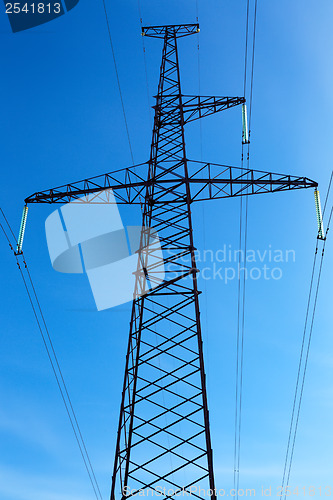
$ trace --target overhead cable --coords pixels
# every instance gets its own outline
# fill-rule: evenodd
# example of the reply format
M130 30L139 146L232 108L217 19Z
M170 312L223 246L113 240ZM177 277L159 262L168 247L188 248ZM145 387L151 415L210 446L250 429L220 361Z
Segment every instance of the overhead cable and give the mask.
M122 91L120 81L117 64L115 54L112 38L110 25L105 0L102 0L103 4L106 21L109 39L112 54L115 70L117 83L120 97L122 110L125 124L126 131L132 162L134 166L134 159L131 141L129 131L125 108L124 103Z
M15 252L15 235L1 207L1 212L13 238L9 237L7 232L0 222L0 226L15 257L18 268L33 312L50 364L66 410L81 456L96 498L98 500L102 500L102 496L90 458L82 434L64 378L45 318L37 294L24 254L21 251L20 258ZM23 270L20 262L22 256Z
M322 270L326 244L326 240L329 229L333 211L333 205L328 220L327 228L325 234L325 239L323 239L322 249L318 272L316 274L316 261L321 239L317 239L312 269L307 303L301 348L294 396L292 408L291 417L282 480L282 491L286 500L287 490L284 492L284 488L288 487L291 472L294 454L297 433L304 390L305 381L307 369L312 338L314 321L316 310L320 283L322 275ZM331 187L332 175L331 175L325 203L325 209ZM312 292L315 285L314 299L311 306ZM311 317L310 327L308 332L309 317Z

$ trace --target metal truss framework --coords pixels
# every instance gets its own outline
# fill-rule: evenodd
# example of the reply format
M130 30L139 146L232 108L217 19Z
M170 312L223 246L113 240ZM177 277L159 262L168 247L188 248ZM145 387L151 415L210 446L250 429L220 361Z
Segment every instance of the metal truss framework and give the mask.
M191 204L195 201L314 187L318 184L307 178L263 172L188 160L185 149L184 126L187 122L244 103L244 97L204 97L183 95L181 90L177 44L177 38L198 32L198 25L163 26L143 28L143 35L164 40L159 82L156 103L150 159L147 163L36 193L26 199L26 203L64 203L111 188L118 203L143 203L142 231L131 320L111 491L111 500L133 496L133 490L151 488L166 498L174 498L177 490L190 491L195 498L203 498L209 488L215 500L215 488L199 307L199 295L191 213ZM164 257L165 280L157 282L154 272L162 263L151 262L149 255L149 227L158 232ZM147 277L153 286L141 296Z
M25 203L65 203L89 194L99 193L104 190L112 189L118 204L141 204L140 198L144 198L147 188L154 183L155 189L155 195L153 201L154 205L176 204L184 201L184 194L181 189L185 182L185 177L180 173L175 173L173 178L164 178L164 169L157 165L156 174L154 178L147 179L149 162L131 167L96 176L47 190L35 193L25 199ZM318 184L308 178L229 166L224 165L187 160L189 176L187 180L190 185L190 202L257 194L307 188L316 188ZM163 195L171 186L173 187L174 197L166 200Z

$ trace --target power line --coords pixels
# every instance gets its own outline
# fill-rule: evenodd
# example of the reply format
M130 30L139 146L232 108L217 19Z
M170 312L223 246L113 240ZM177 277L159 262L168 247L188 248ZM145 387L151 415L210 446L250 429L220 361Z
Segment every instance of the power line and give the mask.
M197 35L197 53L198 75L198 94L200 97L201 93L201 73L200 52L200 31ZM200 139L200 151L201 161L203 161L203 138L202 123L200 119L199 123ZM199 23L199 11L198 0L196 0L196 21L198 25Z
M54 373L61 396L74 434L87 472L96 497L101 499L102 497L94 472L92 468L90 459L81 433L65 383L53 347L39 304L38 299L34 292L35 298L37 302L39 311L43 320L44 324L54 357L56 363L56 367L55 366L52 360L51 353L49 349L40 323L38 319L38 315L34 305L32 297L29 291L28 286L19 263L18 259L16 259L23 282L41 335L49 360L51 364L53 373ZM65 392L64 393L55 368L57 367L59 371ZM30 278L30 274L25 260L22 261L24 263ZM69 407L66 401L65 393L68 399ZM70 411L71 408L74 419L73 421ZM74 420L76 422L77 432L75 428Z
M297 377L289 430L286 454L284 465L282 480L282 492L285 485L288 485L290 476L296 440L299 419L303 395L305 379L309 356L314 319L316 310L319 287L326 244L326 238L323 245L317 280L316 289L313 307L311 323L307 344L305 360L303 370L302 369L306 341L306 337L314 279L319 242L321 240L317 239L316 246L312 268L310 283L303 333L301 349L298 367ZM323 215L325 211L331 188L333 175L332 171L326 194ZM328 221L325 237L327 236L330 226L333 209L332 207Z
M15 256L16 262L37 324L54 375L73 431L74 435L90 481L97 500L102 500L102 496L90 458L81 431L72 403L53 344L46 322L28 266L24 255L22 253L24 268L27 274L28 280L24 275L18 256L14 253L14 248L6 231L0 222L0 226ZM13 231L1 207L0 210L14 239L15 237ZM46 335L43 333L43 324ZM28 282L30 283L31 293ZM36 305L34 304L35 299Z
M251 76L250 92L249 121L249 136L251 132L252 105L253 93L254 68L255 56L256 31L257 17L257 0L255 0L254 16L253 33L253 38L252 55Z
M311 322L308 336L306 336L309 317L312 294L319 243L320 239L317 239L311 276L304 326L298 369L294 398L286 452L282 481L282 492L285 485L288 486L291 472L294 454L297 433L304 390L305 379L307 370L315 316L320 283L327 236L333 212L333 206L332 206L328 222L322 249L321 257L316 282L316 286L312 310ZM325 203L325 209L328 200L331 187L333 172L332 173L327 192ZM286 500L287 491L284 496L284 500Z
M247 5L246 24L246 34L245 47L244 66L244 87L243 96L245 97L246 90L247 72L247 62L248 46L248 42L249 22L249 0L247 0Z
M241 329L240 325L241 309L241 281L239 276L241 263L241 251L239 252L238 267L238 295L237 318L237 336L236 359L236 377L235 398L236 402L235 407L235 425L234 448L234 487L236 490L236 497L238 492L239 476L239 472L240 458L239 456L240 448L239 423L241 419L241 389L239 380L243 377L240 374L242 364L243 354L242 349L240 352L240 347L244 345L241 339ZM240 214L239 237L239 243L240 251L242 248L242 224L243 202L241 196L240 205Z
M325 239L323 246L316 285L315 295L314 300L311 320L310 329L306 346L306 352L303 370L300 369L303 363L303 359L305 343L305 337L303 337L301 353L299 364L298 374L296 386L292 417L291 422L284 470L282 484L282 492L285 484L288 486L289 482L293 459L294 455L295 445L298 427L303 396L305 379L306 375L313 330L314 321L317 304L318 295L323 263L326 241ZM313 281L312 280L310 287L307 310L305 325L305 333L307 328L309 308L309 304L311 297ZM299 396L297 406L296 404L298 393L299 392ZM284 497L286 500L286 492ZM290 454L289 456L289 451L291 448ZM288 463L288 457L289 459L289 466ZM316 249L316 255L317 253L317 247ZM315 259L314 261L314 267L315 265Z
M242 288L242 311L240 320L241 330L240 360L240 387L239 410L238 433L238 444L237 481L236 494L238 499L239 483L240 455L241 451L241 436L242 414L243 390L243 375L244 353L245 322L245 309L246 287L246 267L247 263L246 258L247 247L248 211L248 197L246 197L245 204L245 214L244 247L244 268Z
M103 4L106 21L108 33L111 49L115 70L117 82L121 103L123 114L128 141L130 152L131 158L134 166L134 159L132 147L130 137L128 125L124 103L123 97L117 65L114 49L112 38L110 25L108 16L106 6L105 0L102 0Z
M152 122L152 118L150 102L150 94L149 87L148 72L147 68L146 51L145 45L144 36L142 36L142 45L144 62L145 74L147 93L147 102L149 114L149 119L150 125ZM143 25L143 24L141 8L140 0L138 0L138 6L140 22L141 29L142 31Z
M16 237L6 217L4 212L0 206L0 210L12 235L14 239L14 241L16 241ZM5 234L8 241L11 246L10 240L7 235L2 225L0 226L2 227L4 234Z
M282 492L284 487L289 455L290 445L292 437L293 425L296 408L297 399L299 383L301 375L301 370L306 337L306 332L307 324L309 313L314 277L316 262L318 251L318 239L317 241L314 256L308 297L303 335L300 356L295 391L291 419L290 428L288 438L286 455L285 459L283 475L282 482Z
M324 216L328 200L330 191L333 178L333 170L332 170L329 183L327 192L324 204L323 211L323 216Z
M244 210L242 198L240 201L240 218L239 245L240 249L238 267L238 299L237 322L236 383L235 433L234 448L234 487L236 490L236 498L238 499L240 472L241 439L242 421L243 382L244 352L245 320L246 285L247 259L246 261L247 242L248 220L248 197L246 197L245 204L245 222L243 228L243 214ZM244 63L244 98L246 93L248 60L249 26L249 22L250 0L247 1L246 19ZM255 42L253 42L252 51L251 86L250 94L252 103L253 76L254 58ZM241 281L240 272L242 250L244 257L243 279ZM241 161L242 172L243 171L244 159L244 145L242 140ZM254 16L254 27L256 24L257 0L256 1ZM249 164L249 148L248 150L247 159ZM254 38L255 36L255 28L254 30Z
M294 433L291 451L290 461L289 466L287 479L286 483L288 486L290 477L294 453L296 438L298 428L301 406L302 401L303 397L304 387L305 380L308 363L310 349L313 329L314 319L316 310L320 281L322 273L323 260L326 241L325 240L323 247L320 264L315 296L313 309L310 330L309 337L306 354L304 371L303 373L301 386L300 397L299 401ZM286 500L286 493L284 497Z

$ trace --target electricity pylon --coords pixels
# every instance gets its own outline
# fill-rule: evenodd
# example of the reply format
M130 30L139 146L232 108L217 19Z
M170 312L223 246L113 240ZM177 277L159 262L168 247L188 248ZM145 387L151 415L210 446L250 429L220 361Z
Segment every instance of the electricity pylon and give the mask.
M210 488L212 498L216 497L200 320L199 295L191 213L191 204L195 201L316 187L317 183L304 177L298 177L188 160L185 148L184 126L191 121L245 103L244 97L230 97L192 96L183 94L181 89L177 42L178 38L195 34L200 30L197 24L147 27L142 30L143 36L163 39L162 61L156 102L150 158L146 163L36 193L26 199L26 203L63 203L111 188L119 204L142 204L143 222L125 370L111 492L111 500L132 496L135 489L151 489L167 498L174 498L179 490L190 493L197 498L204 498ZM154 228L158 233L164 256L165 280L156 283L156 271L161 263L150 261L148 256L149 228ZM146 289L149 280L156 284Z

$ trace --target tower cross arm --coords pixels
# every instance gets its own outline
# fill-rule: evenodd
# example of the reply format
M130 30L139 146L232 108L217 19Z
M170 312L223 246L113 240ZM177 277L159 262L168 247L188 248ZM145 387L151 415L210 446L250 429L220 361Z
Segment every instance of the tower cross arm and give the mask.
M198 119L245 103L246 101L244 97L204 96L198 96L182 95L182 104L184 115L184 124Z
M181 175L170 172L166 175L164 169L157 166L155 177L147 177L149 163L145 163L135 167L119 170L35 193L25 199L26 204L31 203L67 203L88 196L87 201L101 203L98 194L112 189L118 204L141 204L145 199L148 187L154 186L154 197L148 202L155 205L183 203L186 183L190 184L191 202L265 193L270 193L289 190L311 188L316 188L318 183L308 178L229 166L210 163L205 163L187 160L189 175L187 180Z
M170 25L160 26L154 26L142 27L142 33L141 31L142 36L146 36L154 38L160 38L164 39L166 32L171 32L175 34L179 38L191 35L199 32L199 24L195 23L193 24Z
M189 161L189 171L192 171L189 180L191 187L191 202L224 198L277 192L297 189L316 188L318 183L306 177L303 177L256 170L209 163L195 162Z
M97 194L111 189L114 191L118 203L125 204L141 204L141 197L144 197L145 193L148 168L148 163L146 162L133 166L117 170L77 181L41 191L36 192L25 199L25 204L38 203L67 203L89 195L89 202L93 201L93 196L96 195L96 203L99 202Z

